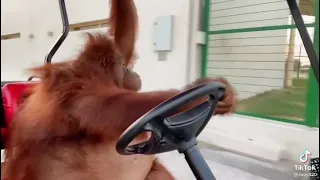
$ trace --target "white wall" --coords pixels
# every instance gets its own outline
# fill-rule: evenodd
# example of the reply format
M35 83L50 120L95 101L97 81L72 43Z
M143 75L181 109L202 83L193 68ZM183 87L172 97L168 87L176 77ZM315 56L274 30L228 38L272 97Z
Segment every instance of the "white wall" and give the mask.
M188 43L187 37L189 32L188 28L189 24L189 1L183 0L158 0L154 1L144 0L135 0L138 10L140 25L140 32L139 39L137 43L137 47L140 59L135 69L139 72L143 79L143 87L145 90L164 89L171 87L181 87L186 83L187 67L187 55ZM173 41L172 52L169 53L166 61L157 61L158 57L158 53L154 52L152 44L153 40L153 25L155 17L164 15L174 15L173 35L174 39Z
M247 0L230 1L220 0L211 0L211 17L210 24L211 26L210 31L216 30L237 29L241 28L258 27L274 25L282 25L286 23L290 12L286 1L270 0L253 0L255 1Z
M285 44L287 37L286 38L287 30L279 30L277 31L254 32L246 33L236 33L228 34L210 35L208 61L208 68L207 73L212 76L224 76L232 83L237 90L241 99L244 99L269 90L276 89L280 89L283 87L284 69L286 53L286 45L273 45L276 44Z
M226 76L238 91L240 99L245 99L266 91L274 89L279 89L283 87L284 71L286 54L288 50L287 41L287 30L278 30L274 31L263 31L240 33L235 33L212 35L209 36L208 67L207 74L211 76ZM211 0L210 31L214 31L236 29L248 28L288 24L288 18L290 13L286 1L264 0L257 0L253 1L245 0L231 1L215 0Z
M155 1L141 0L135 0L138 9L140 25L139 29L140 33L137 44L137 48L140 58L136 66L136 70L143 77L143 90L163 89L183 86L187 80L187 52L189 44L187 38L189 31L189 1L181 0L159 0ZM58 0L2 0L1 21L1 35L6 34L20 32L21 38L9 40L1 41L1 80L24 80L28 78L24 70L30 66L42 64L45 56L53 44L60 35L62 28L58 3ZM70 23L76 23L93 20L107 18L109 11L109 1L103 0L92 0L88 1L84 0L66 0L66 4L69 16ZM174 15L173 47L171 52L168 53L168 57L166 61L157 61L158 53L153 50L153 23L156 17L164 15ZM80 50L85 39L82 35L83 32L78 31L76 32L71 32L62 46L54 57L54 61L63 61L71 59ZM47 34L48 31L52 31L55 35L51 38ZM28 38L28 34L35 34L33 39ZM98 30L105 30L103 28Z

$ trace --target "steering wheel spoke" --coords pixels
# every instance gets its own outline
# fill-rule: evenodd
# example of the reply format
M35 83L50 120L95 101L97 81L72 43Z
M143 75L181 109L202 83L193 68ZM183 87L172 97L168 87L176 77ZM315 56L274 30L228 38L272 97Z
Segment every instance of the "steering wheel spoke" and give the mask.
M175 137L179 139L179 141L189 141L200 133L208 121L211 117L210 114L212 114L213 109L209 103L205 102L189 110L175 115L170 117L167 117L164 121L164 123L171 133L172 132L175 136Z

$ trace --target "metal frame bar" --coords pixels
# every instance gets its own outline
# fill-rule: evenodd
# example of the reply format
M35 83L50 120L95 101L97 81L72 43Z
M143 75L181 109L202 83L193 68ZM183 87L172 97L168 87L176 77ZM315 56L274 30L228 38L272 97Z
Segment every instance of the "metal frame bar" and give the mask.
M62 20L63 28L62 34L53 46L49 52L46 56L45 59L45 63L51 63L52 59L52 58L59 48L68 35L70 30L70 27L67 12L65 2L65 0L59 0L60 11Z

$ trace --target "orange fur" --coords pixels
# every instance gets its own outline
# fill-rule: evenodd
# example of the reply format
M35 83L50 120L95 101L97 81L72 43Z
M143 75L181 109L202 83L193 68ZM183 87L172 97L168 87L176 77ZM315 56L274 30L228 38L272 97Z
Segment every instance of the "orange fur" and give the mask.
M115 43L117 47L118 47L125 58L125 65L127 66L133 55L135 44L137 38L138 24L138 20L137 11L134 3L133 0L112 0L111 3L111 9L109 22L110 26L110 30L109 31L112 36L114 36Z
M12 180L65 179L69 180L78 179L91 179L95 180L106 179L121 180L164 179L173 180L172 175L160 164L156 161L154 156L137 155L127 156L119 155L115 150L116 141L123 131L137 119L154 107L166 100L180 93L183 90L174 90L150 92L138 92L141 86L140 78L138 74L128 69L127 65L131 58L136 37L136 11L132 0L112 0L111 30L114 34L114 39L110 39L106 34L88 34L88 41L83 51L73 61L49 64L31 69L33 74L41 79L40 83L24 96L24 101L9 128L9 135L6 153L6 175ZM219 105L216 113L221 114L230 112L234 104L234 93L227 81L222 78L213 79L207 78L198 80L192 84L188 85L185 89L207 82L218 81L227 85L228 89L224 104ZM197 100L182 108L181 111L200 103L205 99ZM124 20L121 24L119 20Z

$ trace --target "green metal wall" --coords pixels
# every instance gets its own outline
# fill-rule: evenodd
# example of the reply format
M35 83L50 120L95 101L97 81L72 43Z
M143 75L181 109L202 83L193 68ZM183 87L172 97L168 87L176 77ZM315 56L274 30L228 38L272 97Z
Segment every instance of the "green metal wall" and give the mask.
M294 23L289 21L290 12L285 0L257 0L253 1L239 0L206 0L204 14L205 18L206 44L203 48L202 55L202 76L212 77L217 76L222 76L227 78L235 87L238 92L240 98L240 102L238 106L237 113L261 118L304 125L311 127L317 127L319 119L319 86L312 71L307 69L309 65L302 65L307 63L308 58ZM310 17L311 21L305 23L310 31L310 35L314 36L314 44L318 53L319 48L319 1L314 1L316 3L304 4L304 7L315 8L314 17Z

